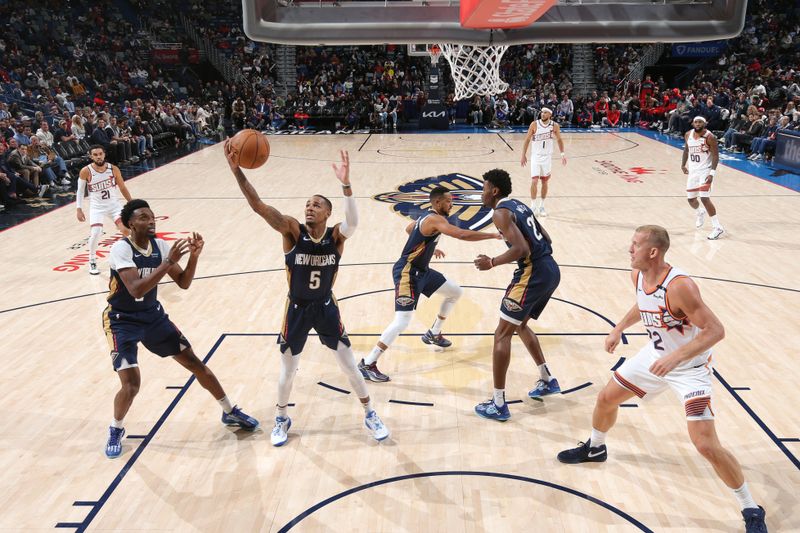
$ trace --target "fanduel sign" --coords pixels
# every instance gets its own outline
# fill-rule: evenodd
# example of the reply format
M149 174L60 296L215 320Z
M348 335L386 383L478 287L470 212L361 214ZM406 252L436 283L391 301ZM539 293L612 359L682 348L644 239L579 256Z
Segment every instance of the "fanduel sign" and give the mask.
M713 41L711 42L673 44L671 54L674 57L715 57L721 55L727 46L727 41Z

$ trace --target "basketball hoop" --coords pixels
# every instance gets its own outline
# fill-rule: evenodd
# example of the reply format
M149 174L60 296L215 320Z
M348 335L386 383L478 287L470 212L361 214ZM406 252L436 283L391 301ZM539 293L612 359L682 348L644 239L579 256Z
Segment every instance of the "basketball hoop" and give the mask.
M451 67L451 71L455 84L455 101L466 99L475 95L486 96L505 92L509 85L500 79L500 65L502 58L508 47L495 45L481 46L442 43L438 46ZM431 54L433 57L433 47L431 47Z

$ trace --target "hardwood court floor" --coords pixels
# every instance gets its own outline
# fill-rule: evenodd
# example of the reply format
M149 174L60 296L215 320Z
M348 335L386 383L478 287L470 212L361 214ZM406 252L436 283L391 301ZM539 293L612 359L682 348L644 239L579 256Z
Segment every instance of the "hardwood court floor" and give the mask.
M555 453L588 437L594 399L620 357L630 357L646 342L638 326L613 356L602 351L602 338L635 301L629 278L627 247L634 228L647 222L665 225L673 238L668 260L696 277L704 297L726 326L727 338L715 349L718 432L742 463L753 494L767 510L771 531L799 531L800 443L797 379L800 240L799 194L729 168L720 169L713 194L728 235L720 241L707 241L686 204L678 150L634 134L567 134L568 167L555 164L545 226L554 239L555 257L562 267L562 284L536 327L554 374L570 392L535 403L526 397L536 378L532 362L516 340L507 388L513 416L505 425L477 418L472 409L491 392L491 340L501 293L511 276L511 266L478 273L469 263L478 252L499 253L502 242L464 243L443 237L440 245L448 257L434 266L467 288L446 326L454 348L437 353L418 341L438 309L439 300L423 301L410 329L380 361L392 382L369 386L380 413L393 434L379 446L368 437L356 398L317 383L349 389L332 356L312 337L303 354L292 397L290 441L281 449L269 445L279 361L274 337L281 324L286 286L279 236L248 208L216 145L137 178L128 185L134 196L149 200L168 238L199 230L207 241L194 284L188 291L162 284L158 295L170 315L219 376L229 396L262 421L263 430L249 435L222 427L216 402L177 365L140 350L143 387L126 421L128 434L121 459L106 460L103 450L116 385L100 320L109 273L103 258L99 277L89 277L85 264L87 226L76 222L73 207L65 207L0 234L3 356L0 360L0 412L0 529L46 531L56 526L82 530L250 531L376 531L739 531L743 528L734 498L688 441L681 407L670 393L621 409L618 425L609 436L609 462L571 467L556 462ZM498 165L513 172L515 196L528 197L529 171L518 166L523 134L445 135L271 136L272 157L264 168L247 173L265 201L300 219L306 197L319 191L334 200L334 222L342 219L341 193L330 167L340 148L350 150L361 224L347 246L335 289L356 353L363 357L392 318L391 267L403 246L407 219L392 213L392 204L371 199L422 178L451 174L475 178ZM463 208L460 215L471 220L478 210Z

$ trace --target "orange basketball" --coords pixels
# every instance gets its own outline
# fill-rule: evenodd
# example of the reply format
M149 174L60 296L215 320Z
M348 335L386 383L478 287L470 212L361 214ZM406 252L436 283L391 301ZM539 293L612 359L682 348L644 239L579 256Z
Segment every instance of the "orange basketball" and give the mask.
M251 129L244 129L236 134L231 140L231 144L234 152L238 153L238 163L240 167L247 169L254 169L263 165L268 159L270 152L270 147L266 136L258 131Z

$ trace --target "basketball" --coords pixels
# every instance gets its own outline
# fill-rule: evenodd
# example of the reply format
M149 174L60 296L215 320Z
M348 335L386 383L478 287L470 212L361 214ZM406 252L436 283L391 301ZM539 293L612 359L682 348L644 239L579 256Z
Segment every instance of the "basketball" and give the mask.
M238 154L238 163L240 167L247 169L253 169L261 167L268 159L270 152L270 147L266 136L258 131L251 129L244 129L236 134L231 140L232 149Z

